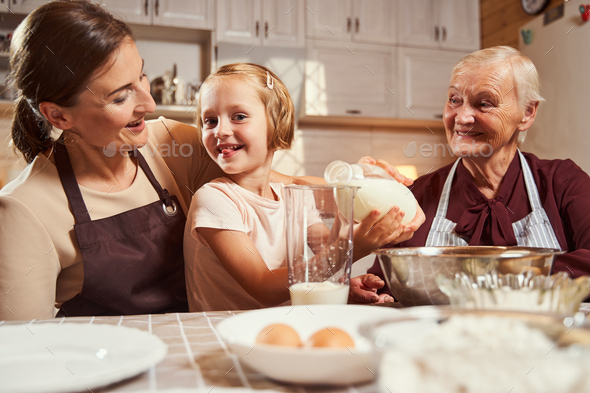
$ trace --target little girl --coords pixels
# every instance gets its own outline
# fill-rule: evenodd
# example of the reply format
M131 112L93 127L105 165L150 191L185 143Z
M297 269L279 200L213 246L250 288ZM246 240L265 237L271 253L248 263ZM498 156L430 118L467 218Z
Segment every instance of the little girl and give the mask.
M226 175L202 186L195 194L188 213L184 242L185 268L190 311L253 309L282 304L289 299L288 280L286 262L285 207L283 201L283 184L272 182L271 164L275 150L290 148L294 136L294 108L287 89L277 76L265 67L253 64L236 63L224 66L214 73L208 76L201 87L197 105L197 126L203 144L212 160L216 162ZM377 223L380 212L376 210L355 228L353 256L354 261L403 234L404 228L400 223L404 213L395 208Z

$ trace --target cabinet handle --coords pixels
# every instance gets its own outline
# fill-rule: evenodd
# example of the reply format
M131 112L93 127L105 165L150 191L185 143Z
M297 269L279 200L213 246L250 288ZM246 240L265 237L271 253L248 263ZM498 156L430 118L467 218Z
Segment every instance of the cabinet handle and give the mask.
M17 4L17 0L13 0L13 4L16 5Z
M259 21L256 21L255 27L256 31L256 36L258 39L259 35Z
M144 11L146 16L148 16L149 12L149 0L145 0L144 3Z
M265 38L268 38L268 23L269 22L265 21Z
M357 35L359 32L360 23L359 18L355 18L355 31Z
M443 26L442 29L442 41L446 41L447 32L446 27Z
M348 17L347 20L347 32L350 32L351 30L351 26L352 22L350 17Z
M159 14L159 0L156 0L155 5L155 16L158 16Z
M436 119L443 119L443 114L435 114L434 117Z
M439 26L435 26L435 41L439 41Z
M359 115L361 114L361 110L358 110L355 109L351 110L346 110L345 112L346 114Z

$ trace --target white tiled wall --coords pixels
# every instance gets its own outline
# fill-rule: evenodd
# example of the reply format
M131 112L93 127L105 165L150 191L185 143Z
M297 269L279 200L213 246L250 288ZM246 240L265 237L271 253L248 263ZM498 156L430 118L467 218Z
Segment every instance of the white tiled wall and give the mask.
M325 167L334 160L340 160L352 163L357 162L362 156L371 156L377 159L383 159L394 165L414 165L417 169L417 174L421 175L445 165L453 161L445 147L446 139L442 132L435 133L409 130L405 131L385 131L368 127L355 129L321 128L316 129L307 127L302 127L296 133L296 138L291 150L276 152L272 168L285 174L298 176L309 175L322 177ZM411 143L416 145L416 154L410 157ZM429 153L429 147L437 149ZM423 154L419 153L421 146Z

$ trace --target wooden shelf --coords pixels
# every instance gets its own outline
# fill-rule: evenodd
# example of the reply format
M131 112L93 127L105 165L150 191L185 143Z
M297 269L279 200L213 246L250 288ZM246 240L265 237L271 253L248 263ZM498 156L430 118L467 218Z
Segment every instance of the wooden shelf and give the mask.
M346 116L303 116L298 121L299 126L314 127L318 127L322 128L327 127L356 128L370 128L377 131L384 131L407 130L430 132L435 133L444 132L444 126L441 120L418 120L398 118L385 118Z

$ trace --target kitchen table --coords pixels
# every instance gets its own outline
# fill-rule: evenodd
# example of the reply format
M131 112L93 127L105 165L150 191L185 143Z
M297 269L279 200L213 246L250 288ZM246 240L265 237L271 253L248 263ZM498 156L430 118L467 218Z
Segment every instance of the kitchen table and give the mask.
M372 393L378 391L375 382L355 385L336 387L326 387L291 385L273 381L266 378L261 374L240 363L237 357L231 353L216 331L216 324L240 312L225 311L219 312L185 313L107 317L81 317L23 322L0 322L3 326L19 324L26 326L49 323L58 324L65 322L87 324L105 324L130 327L153 333L162 339L168 346L168 353L165 359L145 372L135 377L101 389L93 389L92 392L146 391L154 392L177 388L207 388L206 392L215 387L242 387L256 389L271 389L286 392L331 392ZM590 304L586 303L579 309L586 314L590 313Z
M152 333L162 339L168 346L168 353L165 359L139 376L99 389L92 389L92 392L147 391L154 392L177 388L189 388L208 387L205 392L214 387L243 387L255 389L271 389L286 392L354 392L367 393L376 391L375 383L338 387L308 387L285 384L267 379L261 374L240 363L237 357L231 353L217 332L216 325L224 319L239 313L234 311L222 312L178 313L165 314L107 317L85 317L59 318L51 320L35 320L27 322L0 322L1 326L21 324L25 327L32 325L49 323L53 324L68 323L93 324L105 324L135 328Z

